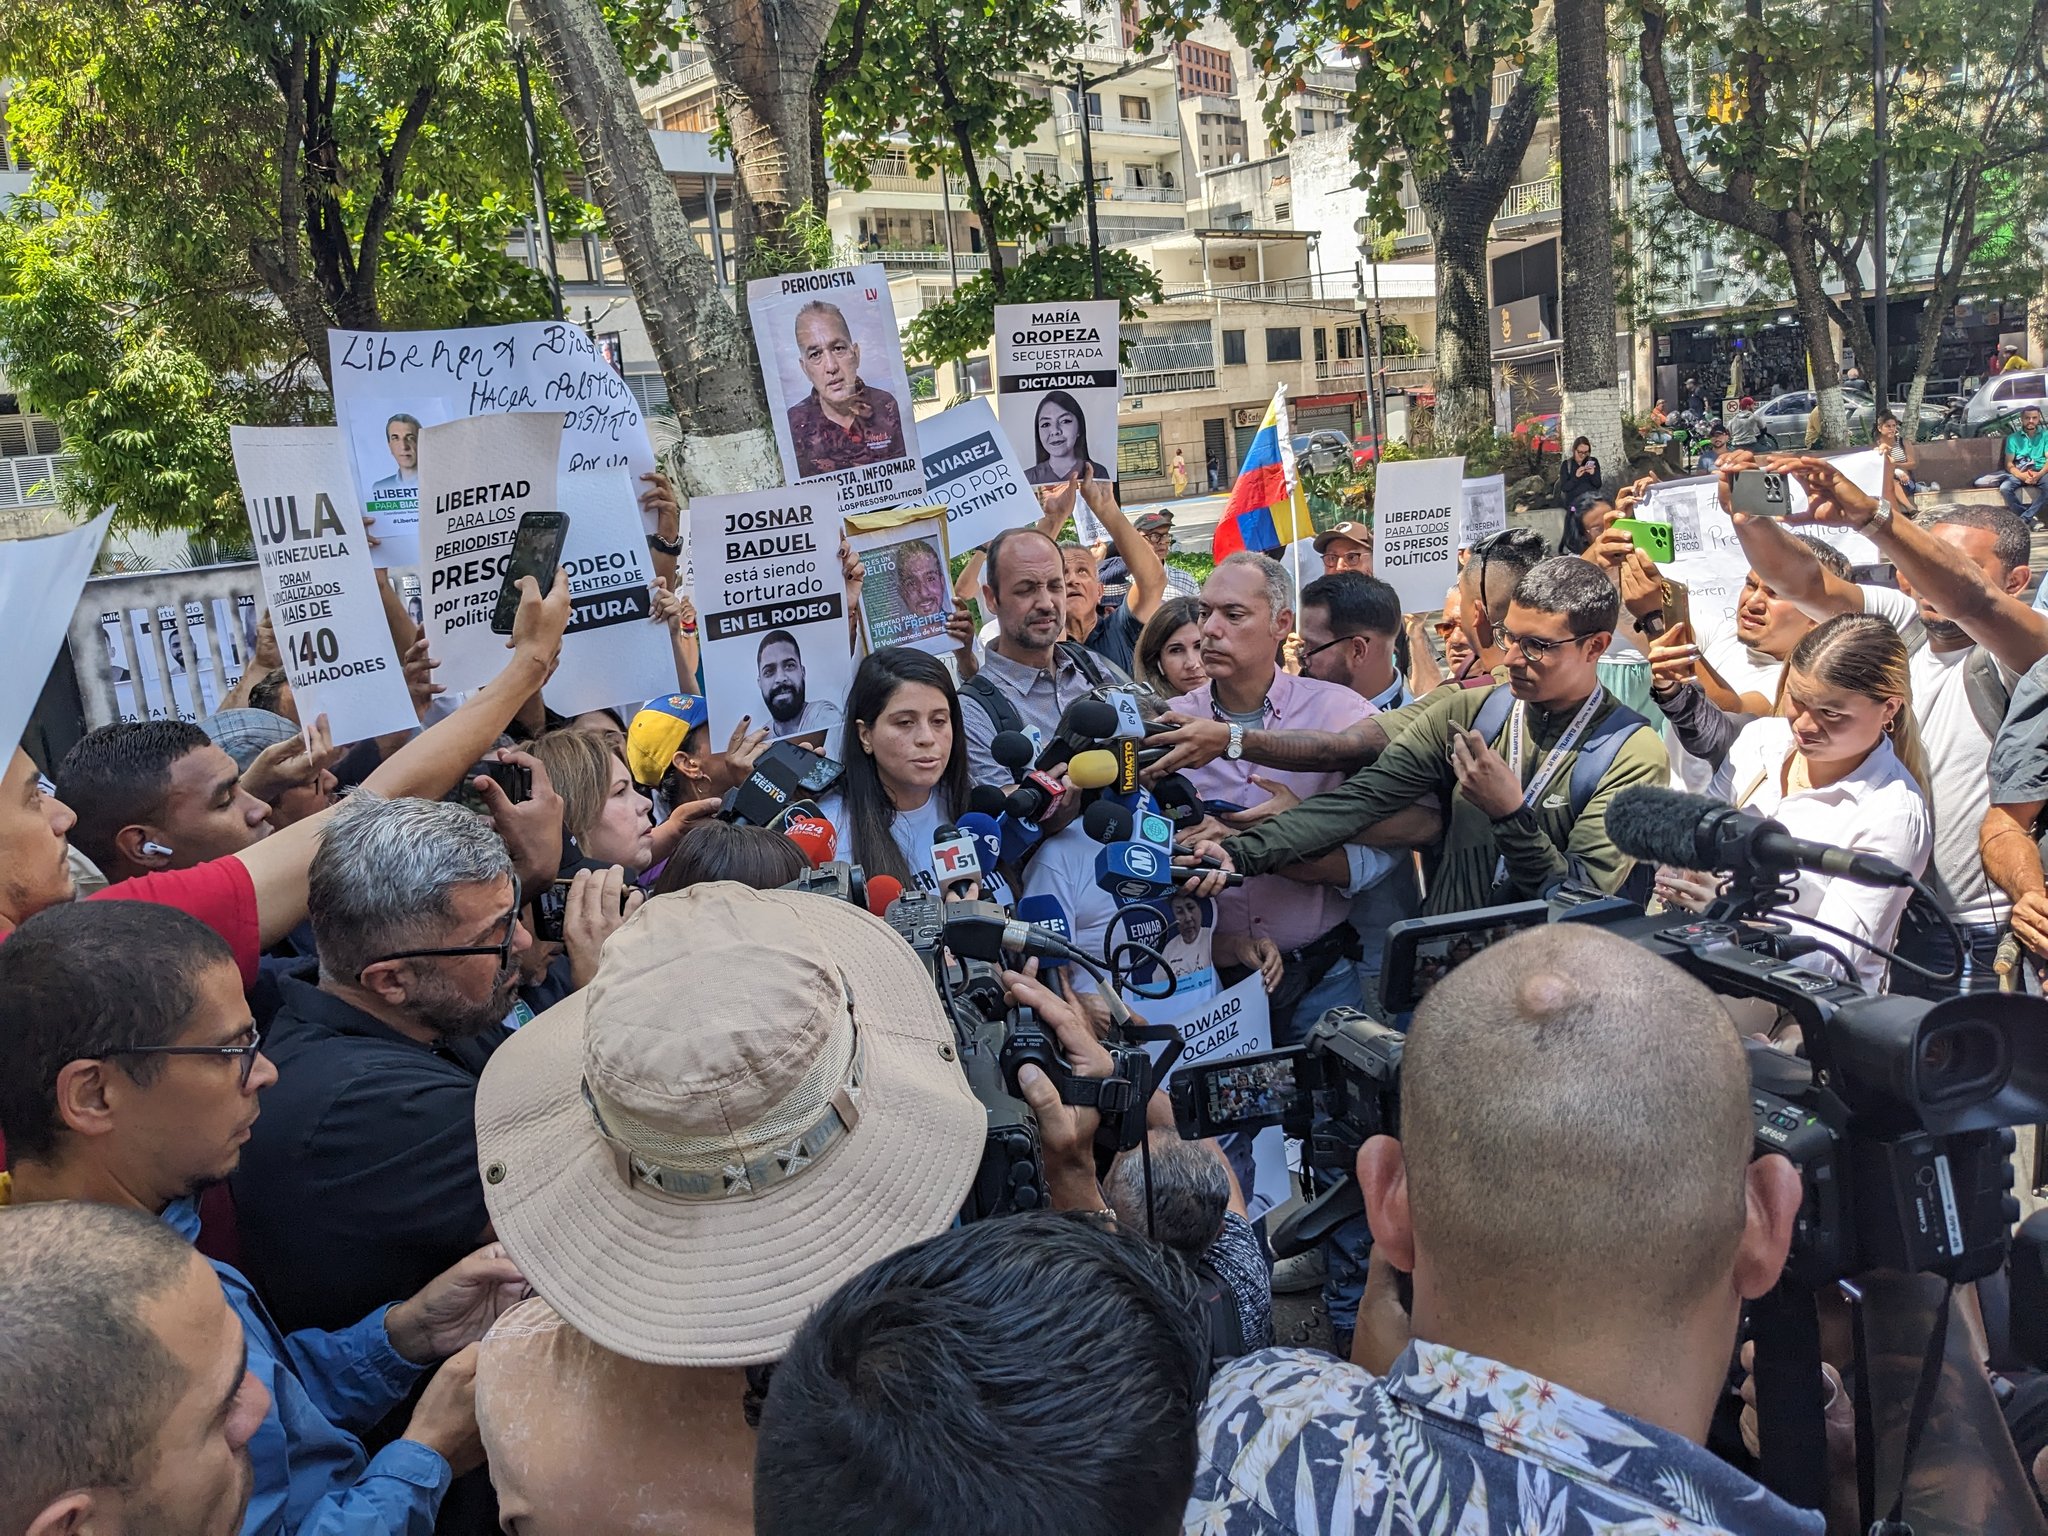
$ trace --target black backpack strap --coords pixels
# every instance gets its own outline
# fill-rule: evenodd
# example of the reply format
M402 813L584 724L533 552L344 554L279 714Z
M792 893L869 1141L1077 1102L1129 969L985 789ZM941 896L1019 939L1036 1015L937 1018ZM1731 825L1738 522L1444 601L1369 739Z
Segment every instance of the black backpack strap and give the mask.
M1088 681L1091 688L1099 688L1110 685L1114 681L1106 670L1103 662L1083 643L1071 640L1061 640L1056 649L1073 662Z
M2011 691L1995 656L1982 646L1977 646L1965 662L1965 689L1976 723L1987 736L1995 740L2003 723L2011 701Z
M960 683L959 690L961 696L976 699L988 715L998 735L1006 731L1021 731L1023 726L1022 718L1013 701L987 677L978 674Z

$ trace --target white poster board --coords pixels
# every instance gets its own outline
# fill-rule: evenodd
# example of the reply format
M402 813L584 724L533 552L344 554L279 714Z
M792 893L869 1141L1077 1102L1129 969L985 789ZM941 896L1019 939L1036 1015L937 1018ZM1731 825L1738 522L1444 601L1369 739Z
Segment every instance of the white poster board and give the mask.
M1185 1045L1173 1072L1209 1063L1273 1050L1267 996L1261 975L1256 970L1240 982L1179 1017L1166 1020L1181 1033ZM1243 1191L1254 1215L1287 1202L1291 1195L1283 1132L1276 1126L1259 1131L1252 1140L1253 1183ZM1258 1089L1249 1080L1244 1087L1247 1114L1255 1110ZM1232 1158L1242 1174L1243 1158ZM1219 1091L1230 1092L1227 1081Z
M920 501L925 481L909 383L886 273L878 263L855 267L778 275L748 282L748 303L775 435L789 486L836 486L838 508L844 515ZM812 490L813 502L829 505L830 490Z
M1374 497L1374 572L1399 594L1402 612L1430 613L1441 607L1446 590L1458 579L1458 525L1463 502L1463 457L1381 462L1376 469Z
M405 465L407 421L415 444L426 429L463 417L511 412L560 412L560 470L565 473L616 465L628 467L637 492L639 476L657 467L644 420L635 397L580 325L543 320L490 327L408 332L329 331L335 417L348 443L358 493L376 519L377 564L391 568L420 565L418 468Z
M674 651L667 627L652 621L653 570L633 482L626 466L615 466L559 476L555 504L569 519L561 563L569 578L572 609L557 668L545 686L546 702L557 714L574 715L601 708L621 707L629 720L642 702L679 688Z
M0 733L9 756L19 743L56 658L112 516L111 508L86 524L44 537L0 541L0 611L8 616L9 643L7 667L0 668Z
M1040 516L1040 505L1025 480L1025 474L987 399L978 397L918 423L926 484L925 499L947 508L947 543L954 552L980 548L1007 529L1029 525Z
M420 542L426 629L430 651L440 664L435 678L451 692L466 692L488 683L506 665L506 637L492 631L491 622L520 518L528 511L555 510L562 432L561 417L551 411L465 417L422 432Z
M1504 474L1462 480L1463 499L1458 543L1460 548L1469 549L1481 540L1507 528Z
M231 446L257 554L264 595L300 719L308 724L325 714L335 744L345 744L415 728L418 722L387 621L338 427L233 427Z
M853 670L844 581L838 558L841 518L828 481L816 485L693 498L689 514L696 565L704 679L713 740L725 740L744 716L778 739L803 738L815 746L834 741Z
M946 518L938 506L900 509L846 519L849 548L862 561L861 606L863 630L869 649L904 645L943 657L959 648L945 630L956 607L950 578Z
M995 306L994 365L997 381L998 417L1031 486L1057 485L1086 466L1098 480L1115 479L1118 442L1117 410L1120 393L1120 301L1112 299ZM1076 497L1074 516L1081 542L1092 544L1107 540L1107 531Z

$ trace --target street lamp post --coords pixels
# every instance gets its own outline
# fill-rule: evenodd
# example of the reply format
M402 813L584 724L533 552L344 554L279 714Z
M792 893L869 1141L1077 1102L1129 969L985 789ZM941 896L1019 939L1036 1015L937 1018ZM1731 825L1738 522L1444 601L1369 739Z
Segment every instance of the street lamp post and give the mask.
M1876 410L1882 412L1888 405L1888 258L1886 236L1888 209L1888 170L1885 141L1888 110L1886 87L1885 0L1872 0L1874 173L1873 178L1874 220L1873 255L1874 314L1872 331L1874 356L1872 387ZM1910 443L1913 433L1909 430L1903 435Z
M565 318L563 294L554 242L548 218L539 134L531 92L526 50L531 34L531 23L524 0L510 0L504 22L511 41L535 206L535 220L546 268L554 318L559 321Z
M1093 162L1088 103L1088 93L1094 88L1165 61L1169 56L1162 54L1129 63L1117 70L1091 78L1078 66L1076 72L1076 105L1080 126L1080 149L1086 193L1086 218L1090 257L1093 299L1104 298L1097 214L1096 182Z

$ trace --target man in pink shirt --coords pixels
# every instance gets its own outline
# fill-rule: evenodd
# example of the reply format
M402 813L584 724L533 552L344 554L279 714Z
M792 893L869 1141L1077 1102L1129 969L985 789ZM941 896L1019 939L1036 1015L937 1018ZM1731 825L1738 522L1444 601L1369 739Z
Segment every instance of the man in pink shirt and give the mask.
M1223 756L1186 774L1202 797L1254 808L1282 789L1303 800L1340 784L1342 773L1257 768L1241 756L1245 730L1343 731L1374 711L1372 704L1350 689L1284 673L1277 665L1278 651L1294 625L1292 588L1284 567L1265 555L1239 551L1217 566L1202 589L1202 657L1210 682L1168 704L1175 713L1230 724L1232 738ZM1218 897L1217 931L1270 939L1283 954L1284 978L1269 999L1275 1048L1297 1043L1327 1008L1361 1003L1358 936L1348 921L1352 875L1345 849L1285 873L1257 876Z

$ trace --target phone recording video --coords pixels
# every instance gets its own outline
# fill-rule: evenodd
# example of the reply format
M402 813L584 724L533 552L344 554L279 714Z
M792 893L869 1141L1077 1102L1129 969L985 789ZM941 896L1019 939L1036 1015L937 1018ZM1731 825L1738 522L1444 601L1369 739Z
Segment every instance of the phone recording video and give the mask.
M566 514L558 511L529 511L522 517L515 536L491 622L492 632L509 636L513 631L520 598L517 581L526 576L533 577L543 597L553 585L570 521Z

